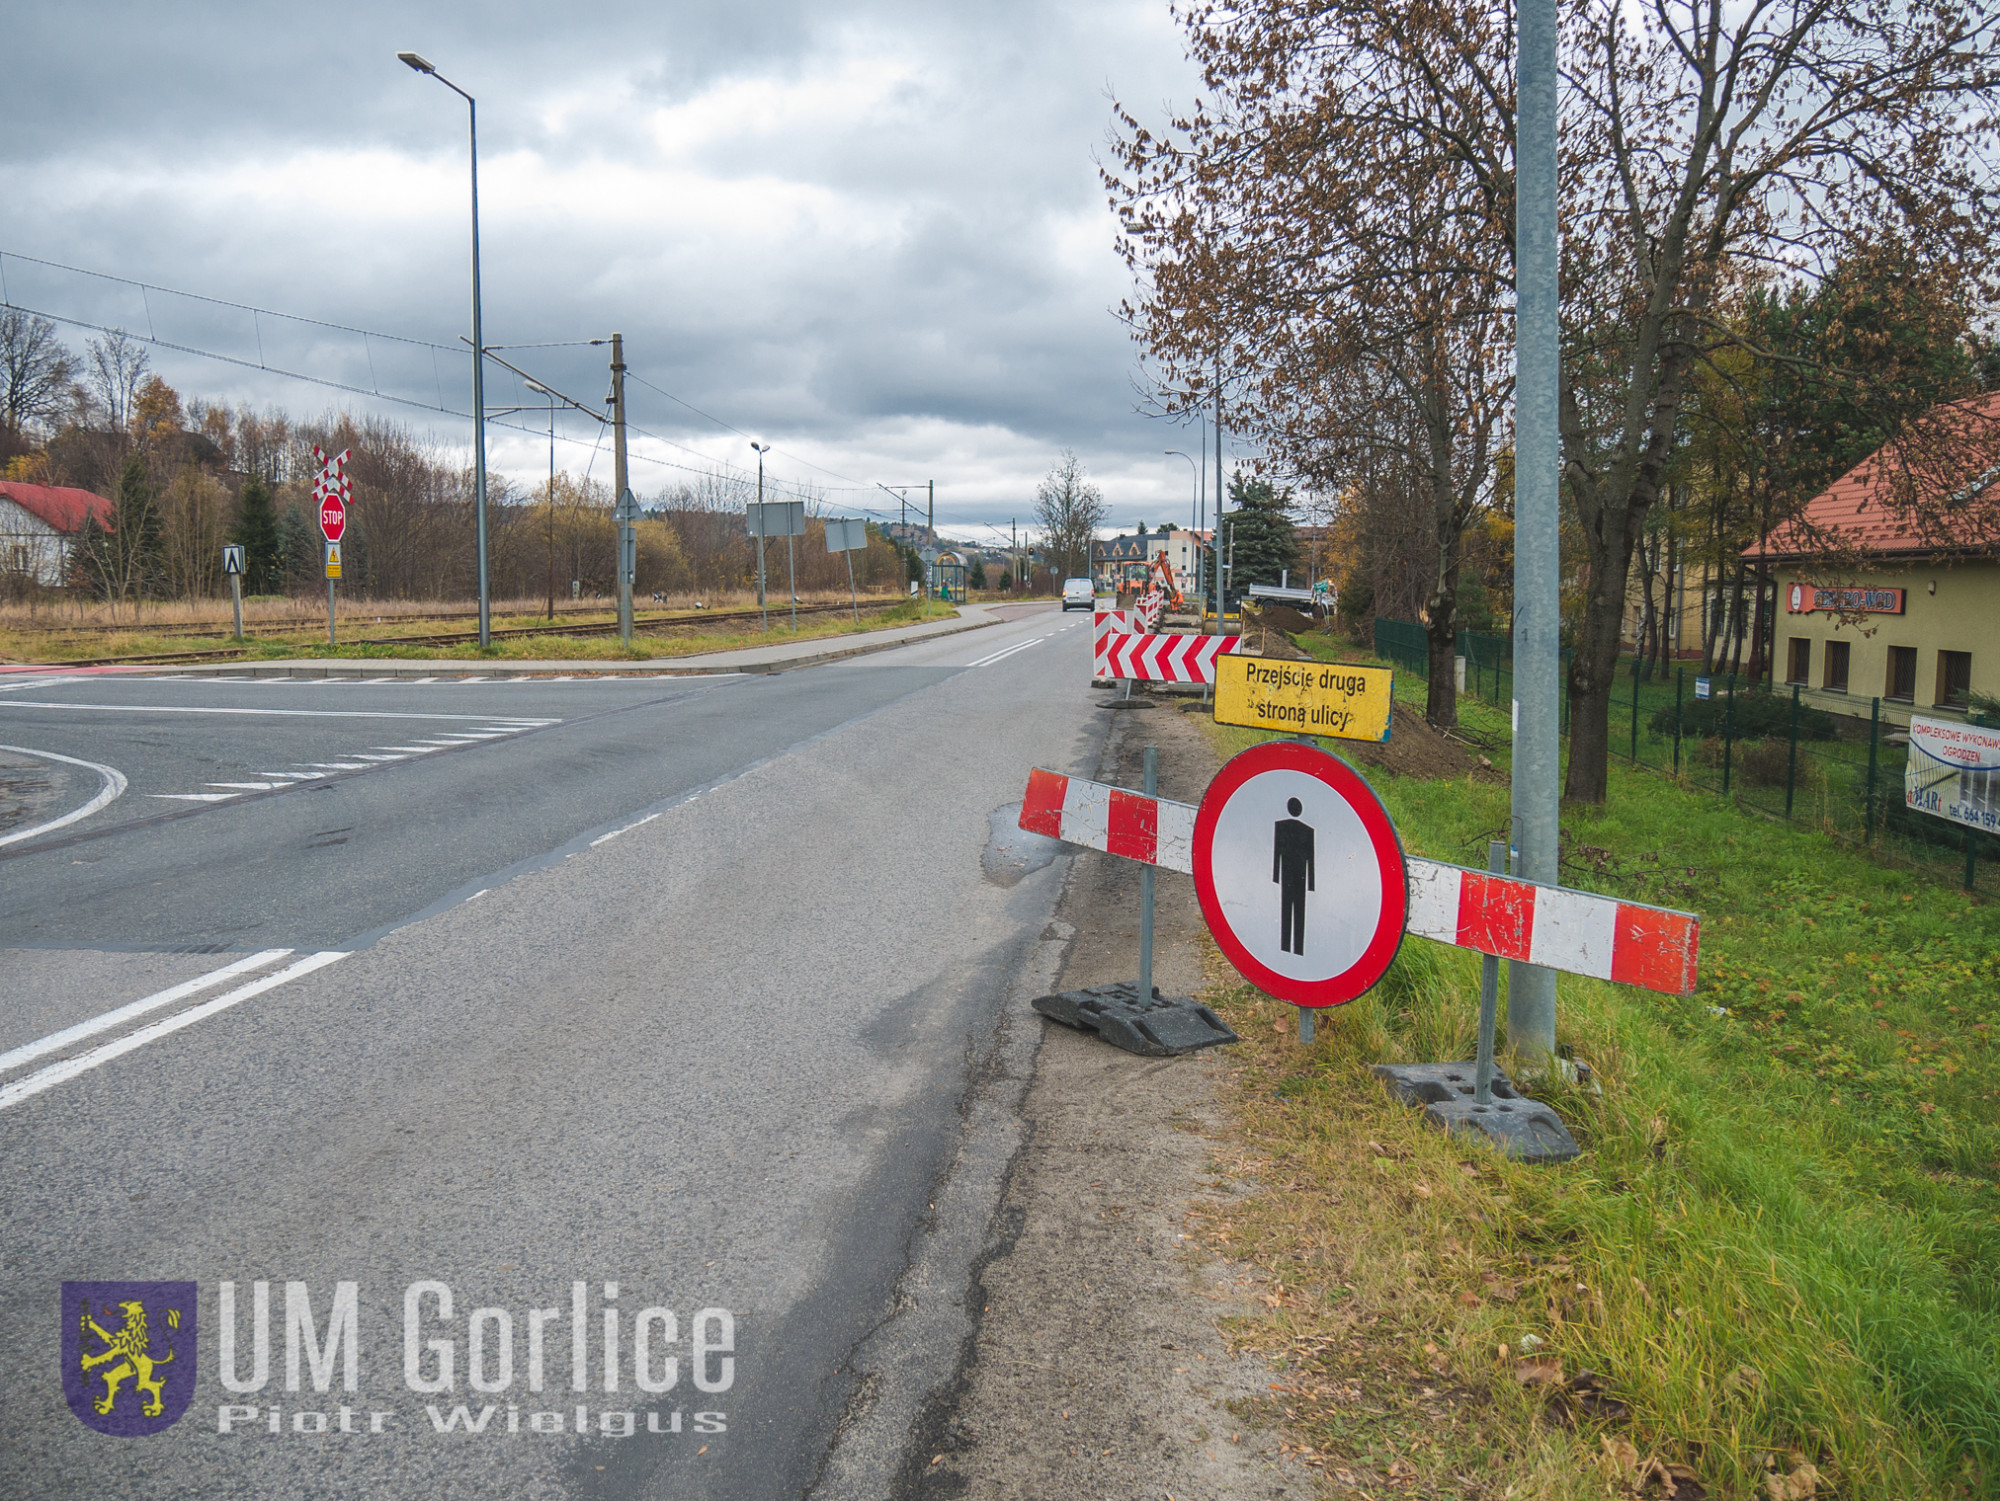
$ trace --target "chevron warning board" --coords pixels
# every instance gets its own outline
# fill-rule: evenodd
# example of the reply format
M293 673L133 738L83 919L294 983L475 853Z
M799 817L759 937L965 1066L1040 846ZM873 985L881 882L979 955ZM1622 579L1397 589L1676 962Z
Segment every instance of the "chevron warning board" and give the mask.
M1116 679L1184 683L1212 683L1215 679L1215 663L1220 655L1234 651L1240 637L1222 636L1128 634L1113 631L1099 639L1098 650L1105 669L1095 675Z

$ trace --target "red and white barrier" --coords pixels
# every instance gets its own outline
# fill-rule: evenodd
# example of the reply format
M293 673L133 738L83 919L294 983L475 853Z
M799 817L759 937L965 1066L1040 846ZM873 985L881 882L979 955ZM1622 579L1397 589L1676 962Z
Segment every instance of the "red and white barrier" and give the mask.
M1099 675L1116 679L1184 683L1212 683L1215 678L1215 657L1234 650L1240 637L1168 634L1144 635L1113 632L1099 640L1099 652L1107 669Z
M1699 921L1696 915L1416 858L1406 858L1409 890L1408 933L1539 966L1626 983L1669 994L1689 994L1695 987Z
M1031 773L1019 823L1020 828L1168 869L1191 873L1193 868L1192 844L1195 807L1035 768Z
M1406 933L1506 958L1672 994L1689 994L1695 987L1700 919L1692 914L1406 856L1409 909ZM1019 824L1021 829L1192 875L1195 807L1040 769L1031 770Z

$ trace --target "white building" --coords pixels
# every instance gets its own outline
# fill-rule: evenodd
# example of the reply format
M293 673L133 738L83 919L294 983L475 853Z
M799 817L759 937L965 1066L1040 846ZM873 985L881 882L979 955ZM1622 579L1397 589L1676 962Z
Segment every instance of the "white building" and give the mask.
M71 554L87 517L94 515L100 526L111 527L113 510L110 500L83 489L0 481L0 572L25 575L41 586L59 587L67 583Z

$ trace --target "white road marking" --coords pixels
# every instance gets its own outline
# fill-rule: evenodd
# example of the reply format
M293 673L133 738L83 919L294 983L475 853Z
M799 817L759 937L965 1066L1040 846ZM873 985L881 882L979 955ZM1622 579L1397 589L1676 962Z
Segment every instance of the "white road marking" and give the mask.
M80 1055L46 1067L0 1089L0 1110L7 1109L41 1092L228 1009L252 997L347 957L347 950L317 952L277 972L148 1025Z
M136 1017L212 987L245 972L266 966L293 953L290 948L275 948L259 952L215 970L22 1045L0 1055L0 1072L8 1071L87 1038L119 1026Z
M1040 643L1045 637L1036 637L1019 643L972 662L967 665L975 668L991 665Z
M408 754L390 754L352 753L353 759L377 763L385 763L408 759Z
M203 802L216 802L233 799L237 794L232 793L190 793L186 794L150 794L153 798L169 800L181 800Z
M228 789L238 791L261 791L272 790L277 784L266 781L257 782L206 782L205 787Z
M104 781L98 792L85 804L55 819L0 837L0 847L29 839L86 818L111 803L125 791L128 784L125 776L115 768L55 753L14 746L0 746L1 751L78 766L97 772Z
M362 762L346 762L342 763L298 763L303 765L331 771L354 771L368 769L370 763Z
M647 815L632 823L606 833L591 842L591 847L594 848L625 833L638 828L660 817L665 810L661 810Z
M418 746L392 746L377 747L376 750L402 752L405 757L412 755L427 755L440 747L428 745Z
M174 714L209 714L255 716L355 718L446 721L493 721L497 716L483 715L397 711L322 710L193 706L131 705L10 700L0 700L0 708L62 709L95 712L120 712ZM554 718L519 717L517 722L524 727L538 727L561 722Z

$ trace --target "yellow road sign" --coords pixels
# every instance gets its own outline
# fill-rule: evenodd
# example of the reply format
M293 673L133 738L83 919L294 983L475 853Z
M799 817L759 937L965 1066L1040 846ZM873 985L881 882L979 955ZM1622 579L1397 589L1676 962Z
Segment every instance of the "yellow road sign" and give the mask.
M329 541L326 545L326 560L325 575L329 580L341 578L341 543Z
M1391 668L1274 659L1228 653L1216 657L1214 719L1219 723L1300 734L1379 742L1389 738L1393 674Z

